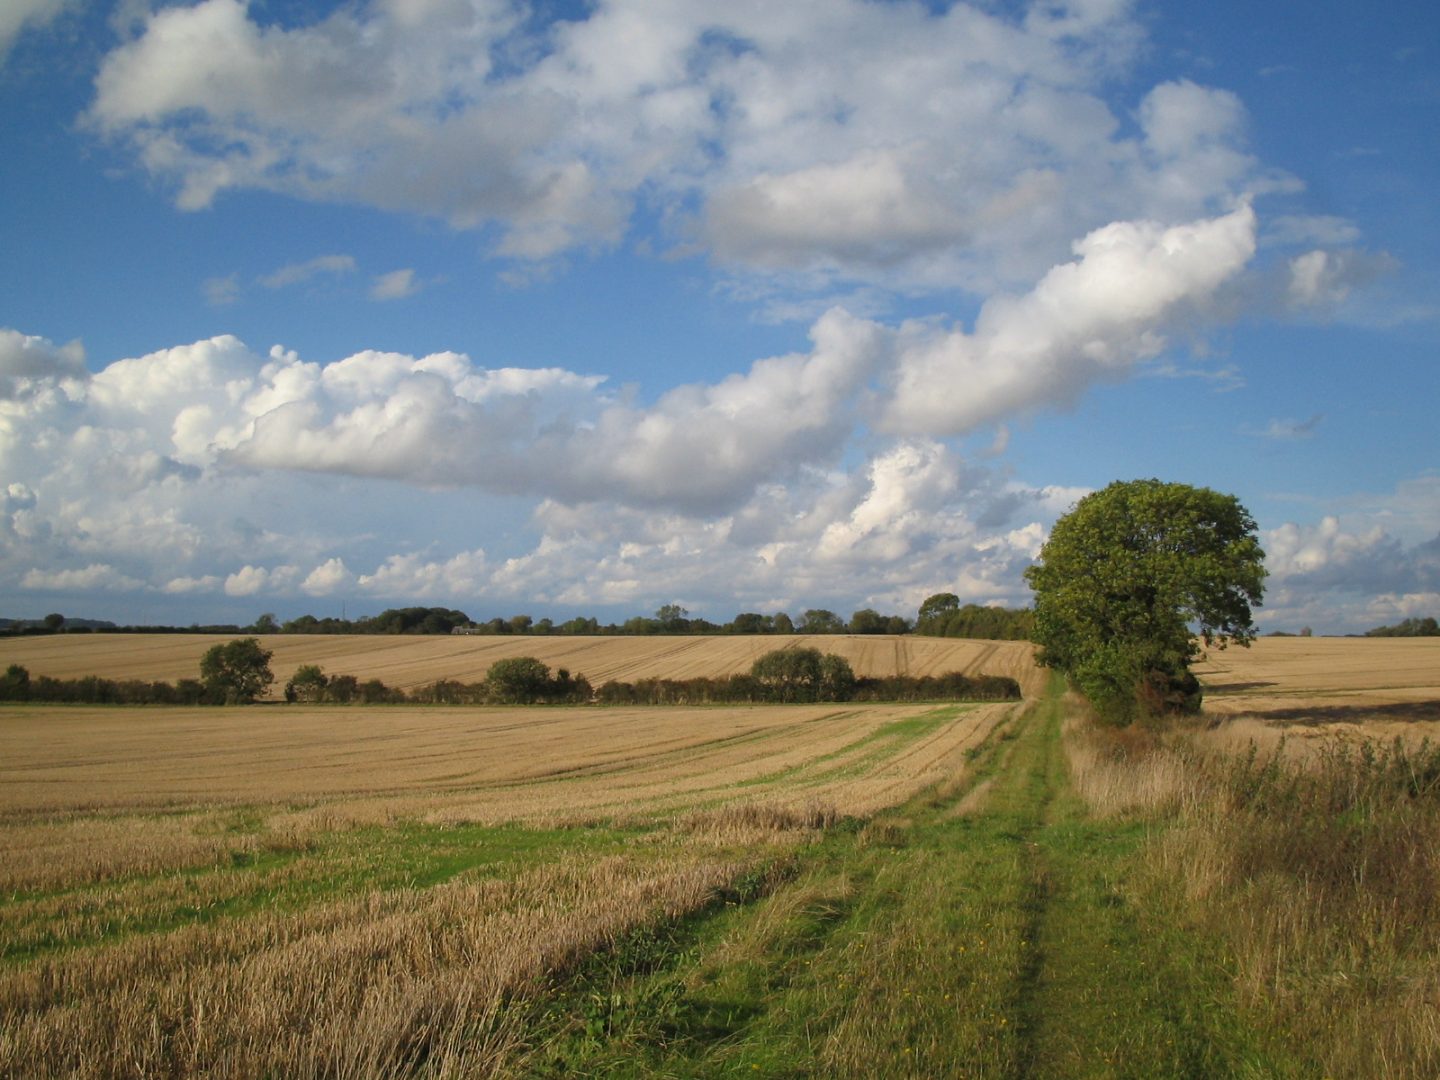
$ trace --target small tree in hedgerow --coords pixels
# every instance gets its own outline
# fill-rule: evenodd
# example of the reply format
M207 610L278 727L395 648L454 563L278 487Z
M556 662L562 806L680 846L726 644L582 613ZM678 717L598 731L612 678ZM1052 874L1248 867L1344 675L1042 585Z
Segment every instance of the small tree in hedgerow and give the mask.
M295 702L312 703L325 701L330 680L318 665L308 664L299 666L295 673L285 686L284 695L287 702Z
M764 688L766 699L779 702L809 702L815 700L820 682L822 653L815 648L798 648L772 651L758 658L752 665L750 676Z
M212 646L202 657L200 668L201 678L212 700L229 704L250 703L265 692L275 679L269 665L273 653L261 647L256 638L250 637Z
M818 695L820 700L831 701L848 701L854 696L857 680L849 662L839 655L827 653L821 657Z
M499 704L529 704L540 700L546 696L552 686L549 666L536 658L520 656L499 659L491 666L485 678L486 694L489 701Z
M1086 497L1057 522L1036 563L1025 572L1036 598L1033 640L1040 646L1039 663L1061 670L1089 700L1103 721L1122 725L1150 716L1199 711L1201 690L1189 667L1205 646L1249 645L1255 635L1251 607L1260 603L1265 572L1254 520L1236 498L1210 490L1151 479L1115 483Z
M820 700L848 700L855 692L856 678L848 662L836 654L823 654L815 648L798 648L773 651L762 656L753 663L750 676L763 687L768 700L783 702L808 702Z

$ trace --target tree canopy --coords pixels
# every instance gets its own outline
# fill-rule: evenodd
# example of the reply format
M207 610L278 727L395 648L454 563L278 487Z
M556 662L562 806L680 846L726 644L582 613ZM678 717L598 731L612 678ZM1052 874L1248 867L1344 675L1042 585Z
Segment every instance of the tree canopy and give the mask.
M1365 632L1367 637L1417 637L1440 636L1440 624L1433 616L1407 618L1394 625L1378 627Z
M265 692L275 679L269 665L273 652L262 648L256 638L250 637L212 646L202 657L200 667L201 679L212 695L229 703L249 703Z
M810 609L805 611L798 629L801 634L837 634L845 632L845 624L835 613L827 609Z
M317 664L300 665L291 679L287 681L284 692L286 700L292 702L298 701L310 703L324 701L331 681Z
M955 593L943 592L930 595L921 605L918 614L917 626L940 620L959 610L960 606L959 598Z
M1145 715L1198 710L1201 692L1188 666L1199 654L1199 642L1222 648L1228 643L1248 645L1255 635L1251 609L1261 601L1265 572L1254 520L1236 498L1204 488L1150 479L1115 483L1086 497L1057 522L1036 563L1025 572L1036 599L1033 639L1042 647L1038 661L1066 673L1106 721L1125 724Z
M1033 630L1033 612L1029 609L1016 610L971 603L961 606L958 597L952 593L937 593L927 598L921 605L914 632L921 635L1002 640L1024 640L1030 638Z
M757 659L752 666L750 675L775 700L789 702L801 701L847 700L854 690L857 681L848 661L836 654L823 654L815 648L798 648L772 651Z
M496 661L490 668L485 679L490 698L498 703L521 704L533 702L543 695L551 678L550 667L534 657L507 657Z

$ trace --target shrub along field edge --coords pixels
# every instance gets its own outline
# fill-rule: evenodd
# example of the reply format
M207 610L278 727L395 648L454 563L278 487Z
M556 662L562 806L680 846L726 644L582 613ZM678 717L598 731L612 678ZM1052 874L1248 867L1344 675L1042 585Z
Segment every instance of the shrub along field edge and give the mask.
M823 702L1019 701L1022 695L1018 681L1008 676L951 674L857 678L844 658L807 647L772 651L756 661L750 674L682 679L646 678L633 683L610 680L595 690L584 676L556 669L532 657L510 657L497 660L483 682L470 683L441 679L406 693L375 679L362 680L352 675L327 676L318 665L303 665L286 684L284 696L287 703L484 705L547 704L657 705L810 703ZM249 638L207 652L251 644L252 670L230 677L211 674L200 680L161 681L119 680L90 676L75 679L33 678L24 666L12 663L0 678L0 701L138 705L221 705L253 700L270 684L269 655Z

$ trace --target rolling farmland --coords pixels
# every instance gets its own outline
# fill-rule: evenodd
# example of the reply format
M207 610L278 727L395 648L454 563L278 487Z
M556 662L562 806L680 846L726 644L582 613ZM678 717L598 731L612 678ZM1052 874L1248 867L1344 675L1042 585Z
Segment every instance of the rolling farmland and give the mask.
M608 943L701 909L738 889L755 899L838 819L862 820L928 790L956 790L976 753L1023 708L1009 705L816 705L679 709L252 706L247 708L6 707L0 715L0 1014L0 1073L87 1075L222 1071L378 1076L410 1071L508 1076L552 1005L543 988ZM479 679L499 656L530 655L612 679L745 671L774 639L452 639L271 637L278 676L305 662L410 688L438 678ZM8 641L1 662L24 664L38 674L172 679L191 675L215 637L73 637ZM816 642L846 653L862 671L938 671L1000 658L1014 670L1029 656L1026 646L839 638Z
M529 655L602 679L727 674L783 641L841 652L864 674L964 671L1014 675L1027 690L1025 703L648 707L253 706L140 708L7 704L0 715L0 1074L33 1076L258 1075L316 1076L827 1075L843 1076L1328 1075L1424 1076L1440 1055L1424 1016L1440 942L1387 930L1406 950L1340 984L1324 975L1340 962L1297 925L1264 931L1287 944L1284 959L1233 933L1302 911L1289 893L1204 892L1233 855L1243 874L1249 836L1268 851L1305 850L1264 817L1237 818L1228 765L1242 731L1423 729L1436 706L1436 643L1272 639L1212 656L1200 671L1216 708L1190 741L1108 749L1065 721L1067 705L1022 644L891 638L272 638L278 676L302 662L411 687L439 678L478 679L500 655ZM6 640L0 659L45 674L182 678L216 637L69 636ZM1321 893L1349 930L1365 923L1355 903ZM1427 832L1405 866L1434 859Z

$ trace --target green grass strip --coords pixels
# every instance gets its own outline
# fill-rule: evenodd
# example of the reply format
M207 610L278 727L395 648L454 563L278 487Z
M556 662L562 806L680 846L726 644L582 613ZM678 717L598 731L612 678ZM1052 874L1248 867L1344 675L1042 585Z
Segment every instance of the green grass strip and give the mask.
M976 762L971 785L989 781L985 799L961 814L955 801L929 796L856 830L836 832L802 855L798 874L755 902L708 913L649 955L643 970L603 965L559 995L542 1021L529 1075L608 1077L1204 1077L1275 1074L1229 1006L1224 971L1198 942L1133 906L1126 883L1146 834L1143 825L1093 822L1069 788L1061 736L1061 710L1056 691L1015 732L993 737Z

